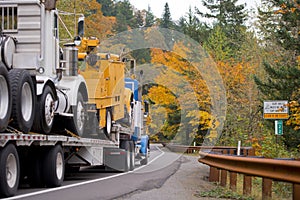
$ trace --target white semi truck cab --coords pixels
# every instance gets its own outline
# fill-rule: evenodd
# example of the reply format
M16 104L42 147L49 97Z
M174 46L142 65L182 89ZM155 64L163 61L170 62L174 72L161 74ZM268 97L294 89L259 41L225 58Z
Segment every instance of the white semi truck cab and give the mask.
M58 13L55 7L56 0L0 0L0 26L1 24L0 41L1 50L0 57L0 66L3 76L2 82L8 79L7 86L7 96L1 96L2 101L12 102L3 111L0 121L1 131L8 125L10 111L12 118L11 126L27 134L30 130L49 134L55 122L54 116L64 116L69 123L67 128L80 136L83 134L84 126L83 113L84 105L88 98L85 80L77 72L77 50L73 44L65 45L62 52L59 45Z

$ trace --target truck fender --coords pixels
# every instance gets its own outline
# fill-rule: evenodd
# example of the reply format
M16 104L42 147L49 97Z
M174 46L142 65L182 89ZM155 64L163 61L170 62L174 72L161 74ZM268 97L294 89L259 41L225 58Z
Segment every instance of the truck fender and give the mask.
M44 76L36 76L36 92L37 96L41 95L43 92L45 85L49 85L53 91L55 96L56 101L57 99L57 94L56 89L54 83L51 78Z
M79 76L65 76L57 83L56 87L65 91L65 93L68 97L69 103L71 106L76 106L77 102L77 96L79 91L81 92L84 101L88 101L88 95L86 83L84 79L81 75L77 75Z

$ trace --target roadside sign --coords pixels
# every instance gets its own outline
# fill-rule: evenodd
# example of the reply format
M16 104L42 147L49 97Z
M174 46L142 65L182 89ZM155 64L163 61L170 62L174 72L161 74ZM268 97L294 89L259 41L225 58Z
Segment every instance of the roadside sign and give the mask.
M288 119L289 116L288 111L289 113L288 106L288 101L286 100L277 100L273 101L264 101L264 119Z
M283 135L283 120L275 120L275 135Z

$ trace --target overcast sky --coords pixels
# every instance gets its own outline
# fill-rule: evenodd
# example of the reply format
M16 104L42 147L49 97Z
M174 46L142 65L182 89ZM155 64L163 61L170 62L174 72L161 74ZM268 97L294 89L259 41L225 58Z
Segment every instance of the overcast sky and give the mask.
M156 17L161 18L164 8L165 3L168 2L171 14L172 19L177 21L180 17L185 15L188 12L190 5L193 9L195 6L201 10L201 7L203 10L202 1L203 0L129 0L133 6L140 10L144 9L147 10L149 4L149 7L150 5L152 11ZM257 2L260 2L260 0L239 0L240 3L247 3L247 8L256 8Z

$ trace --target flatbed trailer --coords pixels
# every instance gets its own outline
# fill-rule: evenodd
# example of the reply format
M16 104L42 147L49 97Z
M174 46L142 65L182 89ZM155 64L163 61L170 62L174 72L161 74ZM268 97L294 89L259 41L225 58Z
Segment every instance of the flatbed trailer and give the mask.
M79 137L66 130L66 135L49 135L33 133L25 134L14 129L8 128L9 132L1 133L0 138L0 196L6 197L15 195L17 191L20 181L24 181L28 183L33 187L57 187L61 185L64 179L64 175L66 171L79 171L80 167L85 166L105 166L106 169L121 171L126 171L133 170L135 166L135 162L138 157L142 164L147 164L148 155L134 152L140 152L141 145L132 141L128 134L129 128L125 128L118 124L114 124L112 130L111 140L105 139L85 138Z

